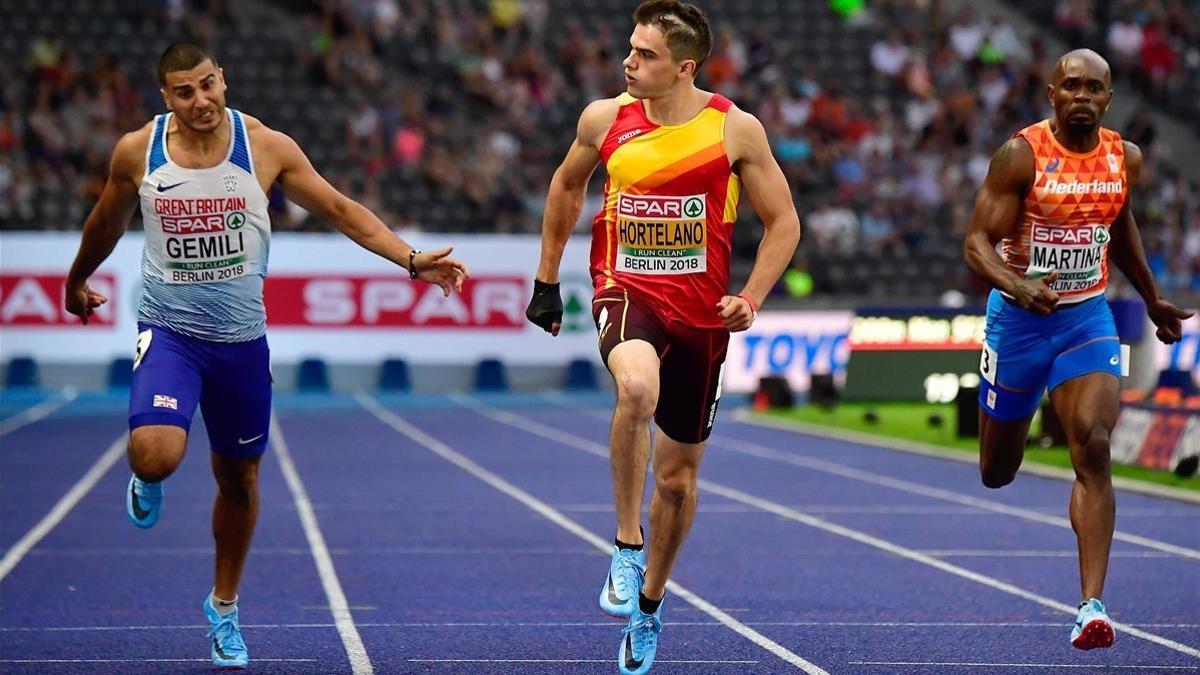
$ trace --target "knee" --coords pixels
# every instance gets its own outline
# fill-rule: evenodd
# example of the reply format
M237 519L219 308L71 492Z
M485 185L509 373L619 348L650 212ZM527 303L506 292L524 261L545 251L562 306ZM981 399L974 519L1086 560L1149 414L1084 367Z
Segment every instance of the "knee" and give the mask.
M991 489L1003 488L1014 481L1020 464L1008 461L996 461L995 457L990 460L985 459L986 454L981 456L979 468L981 480L984 486Z
M1086 479L1107 478L1111 469L1110 464L1110 433L1105 429L1096 429L1091 432L1075 454L1074 468L1077 476Z
M658 391L657 372L653 378L637 372L622 373L616 380L617 392L617 405L622 408L628 413L647 420L652 416L657 405Z
M182 460L186 438L186 433L179 429L178 439L174 433L139 433L140 429L135 429L131 434L129 444L129 461L132 472L145 482L160 482L172 474Z
M980 470L981 476L981 480L984 486L991 489L996 489L1001 488L1013 482L1015 478L1016 474L1015 470L1002 469L994 467L981 466Z
M660 499L675 504L683 503L695 497L697 489L697 467L687 466L669 470L659 471L655 473L655 487Z
M258 492L257 483L258 467L257 463L251 464L243 462L214 465L214 473L220 494L223 498L244 506L250 505L257 500Z

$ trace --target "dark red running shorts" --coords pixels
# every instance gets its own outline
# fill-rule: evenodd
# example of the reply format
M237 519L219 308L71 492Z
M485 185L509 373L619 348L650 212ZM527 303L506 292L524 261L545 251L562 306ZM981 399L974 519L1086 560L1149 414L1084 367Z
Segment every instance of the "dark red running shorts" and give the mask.
M607 366L609 354L616 345L629 340L643 340L652 345L660 359L660 390L654 418L659 428L673 440L683 443L698 443L706 440L711 432L720 396L723 370L730 334L726 329L698 328L665 320L622 288L610 288L599 291L593 301L592 313L599 332L599 347L601 356Z

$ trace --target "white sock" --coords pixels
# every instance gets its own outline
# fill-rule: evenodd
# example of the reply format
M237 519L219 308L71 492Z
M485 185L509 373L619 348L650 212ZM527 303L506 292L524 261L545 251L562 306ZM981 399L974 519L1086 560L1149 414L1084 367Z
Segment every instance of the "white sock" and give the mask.
M237 595L233 600L225 600L217 597L215 594L211 594L212 605L219 615L223 617L237 610L237 603L238 599Z

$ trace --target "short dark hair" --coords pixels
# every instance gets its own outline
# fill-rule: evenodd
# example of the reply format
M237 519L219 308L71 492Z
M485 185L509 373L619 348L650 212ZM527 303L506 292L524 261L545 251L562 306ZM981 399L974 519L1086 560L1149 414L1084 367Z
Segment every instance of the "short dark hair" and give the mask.
M160 85L166 85L166 75L172 72L190 70L207 60L211 60L214 66L218 65L216 59L200 46L190 42L176 42L166 48L160 58L157 72Z
M678 62L688 59L694 60L698 69L708 58L712 48L713 40L707 17L702 10L694 5L677 0L645 0L636 9L632 17L638 24L653 26L662 32L673 59Z

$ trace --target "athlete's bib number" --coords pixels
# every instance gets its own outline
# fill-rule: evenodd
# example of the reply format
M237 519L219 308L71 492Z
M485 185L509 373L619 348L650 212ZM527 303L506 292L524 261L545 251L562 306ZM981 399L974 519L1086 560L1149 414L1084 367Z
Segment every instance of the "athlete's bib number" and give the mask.
M635 195L621 192L617 198L617 226L618 248L616 258L616 271L650 275L688 274L705 272L707 268L707 205L705 195Z

